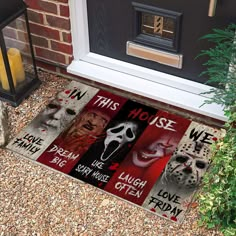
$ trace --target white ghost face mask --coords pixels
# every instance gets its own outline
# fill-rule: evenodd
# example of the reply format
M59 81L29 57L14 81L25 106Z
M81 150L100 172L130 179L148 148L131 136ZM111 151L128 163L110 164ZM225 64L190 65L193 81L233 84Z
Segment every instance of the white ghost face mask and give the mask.
M132 122L125 122L119 124L114 127L110 128L106 131L106 137L104 141L104 150L100 158L103 162L109 160L112 156L116 152L127 143L131 142L136 138L137 128L138 128L136 124Z

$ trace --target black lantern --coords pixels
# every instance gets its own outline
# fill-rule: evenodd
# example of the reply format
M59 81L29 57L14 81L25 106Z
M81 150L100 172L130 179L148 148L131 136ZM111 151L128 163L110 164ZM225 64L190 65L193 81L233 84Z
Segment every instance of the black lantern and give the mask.
M29 26L26 4L21 0L0 0L0 44L1 48L0 53L0 99L8 102L14 106L18 106L22 101L25 98L34 90L39 86L41 82L38 78L35 60Z

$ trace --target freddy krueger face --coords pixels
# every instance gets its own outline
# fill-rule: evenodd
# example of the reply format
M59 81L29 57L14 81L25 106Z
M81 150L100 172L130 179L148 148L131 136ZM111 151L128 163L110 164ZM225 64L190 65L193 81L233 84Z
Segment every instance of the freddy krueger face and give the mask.
M109 116L100 111L92 109L91 109L81 113L78 118L74 123L69 130L67 135L70 136L80 136L93 135L95 136L101 134L103 130L109 122L110 118Z

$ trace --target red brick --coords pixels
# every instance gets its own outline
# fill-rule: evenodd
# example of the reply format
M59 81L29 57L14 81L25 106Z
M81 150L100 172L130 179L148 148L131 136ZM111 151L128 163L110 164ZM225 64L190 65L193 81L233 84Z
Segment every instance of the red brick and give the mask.
M54 3L46 1L40 0L25 0L26 4L32 9L43 11L45 12L57 14L57 5Z
M69 17L70 13L69 15L69 6L60 5L60 15L65 17Z
M36 63L37 67L43 68L50 71L56 72L56 65L51 65L45 62L41 61L37 59L36 58Z
M71 33L62 32L63 41L67 43L71 43L72 41Z
M74 57L72 56L70 56L69 59L69 64L73 61Z
M32 35L32 39L33 45L34 45L47 48L48 46L48 41L47 39L36 35Z
M43 26L37 25L33 23L30 23L30 30L32 34L33 32L33 34L42 36L46 38L58 40L60 40L60 35L58 30L53 29Z
M64 3L68 3L68 0L52 0L52 1Z
M26 31L26 25L24 20L17 18L19 19L15 19L17 20L11 22L9 25L11 27L15 29L22 30L22 31Z
M17 39L17 33L16 29L14 29L9 27L5 27L3 30L3 32L4 36L15 39Z
M69 19L65 19L60 17L50 15L46 15L46 17L47 21L50 26L66 30L70 30L70 21Z
M17 32L18 36L18 40L24 42L25 43L29 43L28 34L27 33L22 31L19 31Z
M65 59L65 55L52 51L47 49L35 47L36 56L47 59L51 61L53 61L57 63L66 64Z
M5 38L6 47L9 48L16 48L20 50L22 52L27 53L25 54L30 54L29 51L30 53L29 45L26 43L20 42L20 41L8 38Z
M43 14L35 11L29 10L28 11L29 22L30 21L37 23L42 24L44 23L43 16Z
M70 45L54 41L51 41L51 46L52 50L58 51L61 52L68 54L72 54L72 45Z

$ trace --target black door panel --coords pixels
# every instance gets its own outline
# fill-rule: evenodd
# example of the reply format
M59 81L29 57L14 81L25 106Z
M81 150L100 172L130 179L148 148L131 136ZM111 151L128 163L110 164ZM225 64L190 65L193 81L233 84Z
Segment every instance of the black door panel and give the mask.
M202 36L210 32L214 28L224 28L230 23L235 22L236 12L236 0L230 0L225 1L218 0L215 17L208 17L209 0L150 0L141 1L141 0L132 1L128 0L88 0L88 18L89 26L90 48L91 52L99 54L152 69L163 72L175 75L191 80L203 83L208 79L198 75L205 69L202 64L205 60L204 58L194 59L202 49L206 49L211 46L208 42L198 39ZM178 52L183 55L183 68L179 69L131 56L126 55L126 41L134 41L136 36L134 32L136 27L135 19L135 11L132 4L133 2L181 13L182 15L180 29L180 34Z

